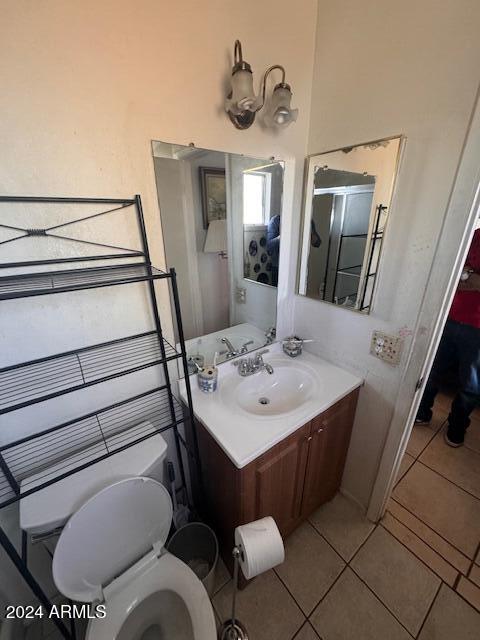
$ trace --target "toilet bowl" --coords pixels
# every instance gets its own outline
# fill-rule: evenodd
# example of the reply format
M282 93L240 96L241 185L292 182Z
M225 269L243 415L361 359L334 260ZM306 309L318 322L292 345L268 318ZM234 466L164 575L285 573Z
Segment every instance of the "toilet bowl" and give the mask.
M152 478L131 477L113 483L94 495L74 513L63 529L55 550L52 567L55 584L61 593L73 601L105 605L105 617L90 619L86 634L87 640L195 640L216 640L216 629L213 611L208 595L202 583L188 566L167 552L164 547L172 520L172 505L169 493L162 484Z

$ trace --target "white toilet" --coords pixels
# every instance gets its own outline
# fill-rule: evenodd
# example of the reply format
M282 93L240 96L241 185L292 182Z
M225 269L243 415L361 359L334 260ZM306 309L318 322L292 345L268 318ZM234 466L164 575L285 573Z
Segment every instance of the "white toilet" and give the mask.
M202 583L186 564L163 549L172 521L172 505L169 493L160 482L167 445L159 434L111 457L33 494L20 502L20 525L31 534L44 535L58 527L64 527L54 551L53 566L54 581L60 592L74 601L105 605L106 617L90 620L86 635L87 640L216 640L216 629L213 611L208 595ZM23 482L30 487L39 479L32 477Z
M169 531L172 517L171 499L165 487L152 478L134 477L119 481L102 490L85 503L70 519L63 530L56 548L53 561L53 578L61 593L76 602L105 603L106 617L89 621L86 636L87 640L215 640L216 629L213 611L208 595L202 583L186 564L167 552L163 547Z

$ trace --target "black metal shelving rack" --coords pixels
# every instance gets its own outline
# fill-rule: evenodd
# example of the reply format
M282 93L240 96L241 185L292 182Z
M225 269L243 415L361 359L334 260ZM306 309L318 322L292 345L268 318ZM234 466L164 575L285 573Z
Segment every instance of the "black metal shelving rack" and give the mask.
M187 360L175 270L161 271L152 266L150 257L140 195L130 199L22 197L0 196L0 203L13 203L51 205L82 205L98 207L102 210L47 228L24 228L0 223L0 227L14 235L0 242L0 253L2 246L28 237L51 238L90 245L109 252L90 255L0 263L0 301L115 286L133 283L146 283L154 322L153 330L17 364L0 369L0 416L69 393L155 366L162 366L164 384L79 417L0 446L0 509L151 437L169 430L173 431L182 484L186 488L186 479L182 451L195 460L197 472L201 473L193 414L189 376L185 375L187 405L185 412L173 395L168 365L172 360L181 360L184 372L188 371ZM135 215L141 244L140 251L63 235L59 229L124 210ZM42 605L49 611L53 605L28 567L27 548L27 534L23 531L20 553L0 526L0 544ZM164 338L157 302L155 280L166 279L170 286L179 344L178 350ZM52 619L64 638L75 640L75 626L73 622L70 629L59 619ZM188 446L178 428L187 419L191 424L192 451ZM65 269L65 264L88 263L94 266ZM34 269L43 266L53 270L39 272ZM108 264L98 267L99 260ZM24 272L33 266L34 271ZM118 264L126 259L130 262Z
M380 228L381 216L388 210L385 205L380 204L376 207L375 218L372 234L369 238L367 233L361 234L341 234L337 253L335 275L331 302L335 302L338 275L347 275L351 277L361 279L362 264L339 268L344 239L355 238L369 240L367 268L363 281L362 288L360 295L360 302L358 307L360 311L365 311L369 309L371 303L365 304L365 300L370 280L373 279L372 290L375 283L376 274L376 269L372 272L373 257L377 248L377 243L379 243L379 252L383 238L383 229ZM359 296L358 285L356 290L349 294L341 297L339 300L344 300L348 297L353 296ZM328 268L328 256L325 274L325 282Z
M368 254L368 260L366 272L364 279L359 308L360 311L365 311L370 309L370 299L366 305L365 303L365 299L370 282L370 280L373 280L371 287L372 292L375 285L378 265L378 259L373 272L372 271L372 267L375 251L377 251L377 243L378 245L378 253L380 253L382 247L384 232L384 228L380 228L382 214L387 213L388 207L382 204L379 204L376 209L376 217L373 232L370 239L370 244Z

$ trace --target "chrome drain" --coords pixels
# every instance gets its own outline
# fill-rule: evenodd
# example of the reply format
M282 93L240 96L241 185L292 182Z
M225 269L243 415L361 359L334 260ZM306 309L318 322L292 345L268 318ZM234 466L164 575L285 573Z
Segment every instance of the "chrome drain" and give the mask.
M264 405L268 405L270 403L270 399L266 397L260 397L258 400L259 404Z

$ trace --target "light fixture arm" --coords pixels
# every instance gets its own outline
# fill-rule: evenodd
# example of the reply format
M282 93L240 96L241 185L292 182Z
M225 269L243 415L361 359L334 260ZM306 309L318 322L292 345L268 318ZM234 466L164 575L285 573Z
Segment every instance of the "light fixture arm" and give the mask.
M262 108L265 103L266 87L266 83L268 76L273 70L277 69L282 71L282 79L281 84L285 86L285 79L286 73L284 67L280 65L272 65L264 73L262 82L261 86L262 102Z
M241 43L239 39L235 40L234 49L234 65L243 61L242 48L242 47Z

